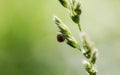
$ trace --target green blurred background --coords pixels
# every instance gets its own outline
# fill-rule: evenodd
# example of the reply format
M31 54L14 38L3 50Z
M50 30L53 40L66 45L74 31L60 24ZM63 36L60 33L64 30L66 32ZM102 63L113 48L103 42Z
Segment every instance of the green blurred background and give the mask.
M64 43L58 43L56 40L56 35L58 32L57 26L54 23L53 19L53 15L58 15L70 28L77 40L79 40L79 34L77 26L72 22L66 9L62 7L58 1L59 0L0 0L0 75L87 75L84 69L82 62L84 58L80 52L70 47ZM99 50L99 57L97 63L98 75L119 75L120 73L120 19L120 0L80 0L82 5L81 4L82 11L81 20L82 28L90 35L91 39L95 42L96 46Z

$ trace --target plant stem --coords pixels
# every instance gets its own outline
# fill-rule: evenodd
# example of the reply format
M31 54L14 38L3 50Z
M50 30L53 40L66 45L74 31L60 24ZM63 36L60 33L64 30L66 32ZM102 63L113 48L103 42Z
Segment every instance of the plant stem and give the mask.
M69 3L69 1L65 0L59 0L59 1L63 6L69 10L70 16L73 22L77 24L80 34L80 37L82 44L81 46L76 40L67 26L67 25L64 24L58 17L54 17L55 22L59 29L60 29L60 34L61 32L62 37L66 39L66 43L70 46L79 50L80 50L87 60L86 59L83 63L88 74L91 75L96 75L97 71L96 73L95 65L97 57L98 52L97 51L96 47L94 47L93 43L89 38L85 32L83 32L81 27L80 20L80 16L81 12L80 5L82 5L78 2L76 1L78 0L70 0L73 2Z
M82 31L80 23L78 23L78 27L80 32Z

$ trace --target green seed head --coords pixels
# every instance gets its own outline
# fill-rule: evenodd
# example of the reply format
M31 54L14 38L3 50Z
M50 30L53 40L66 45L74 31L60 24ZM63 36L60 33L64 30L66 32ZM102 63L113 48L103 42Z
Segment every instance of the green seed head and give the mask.
M73 21L74 22L77 24L79 24L80 19L79 16L79 15L74 14L76 15L71 15L71 18Z
M67 0L59 0L59 1L61 4L62 5L66 8L70 7L69 6L69 4Z
M83 63L87 72L91 75L96 75L96 71L93 66L92 64L87 61L84 61Z
M93 64L97 63L96 62L97 56L97 49L95 48L92 55L91 62Z
M66 43L72 47L74 48L78 48L78 44L76 40L75 39L67 26L56 16L54 16L54 18L55 22L59 29L61 33L64 37L66 39ZM62 36L60 35L58 36L62 38ZM59 42L59 37L58 40ZM62 40L63 42L63 39Z
M75 9L74 9L78 16L79 15L81 14L80 4L79 1L76 5Z

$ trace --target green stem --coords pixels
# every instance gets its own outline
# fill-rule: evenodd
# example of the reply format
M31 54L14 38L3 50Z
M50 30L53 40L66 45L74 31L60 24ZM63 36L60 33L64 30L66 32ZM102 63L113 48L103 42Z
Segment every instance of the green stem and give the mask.
M82 31L81 28L80 22L79 24L78 22L78 26L80 33Z

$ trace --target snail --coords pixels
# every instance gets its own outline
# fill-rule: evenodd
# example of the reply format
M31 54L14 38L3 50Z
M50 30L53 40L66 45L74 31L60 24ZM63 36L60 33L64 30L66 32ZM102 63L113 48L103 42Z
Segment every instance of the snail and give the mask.
M57 35L57 41L60 42L64 42L65 40L65 36L64 38L63 34L59 33Z

